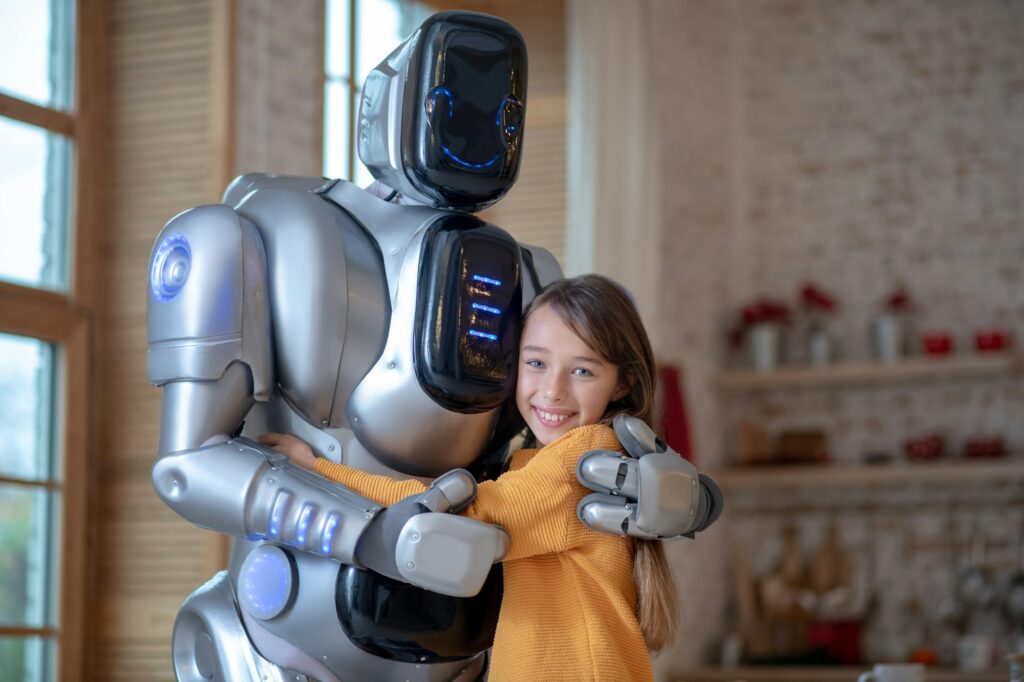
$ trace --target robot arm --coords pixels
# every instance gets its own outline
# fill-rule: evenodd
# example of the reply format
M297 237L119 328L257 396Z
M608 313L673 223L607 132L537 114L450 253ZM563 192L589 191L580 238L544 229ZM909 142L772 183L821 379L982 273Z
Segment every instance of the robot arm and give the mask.
M646 424L636 418L619 415L614 420L614 431L630 456L608 451L593 451L583 454L577 465L577 477L582 485L597 492L582 498L577 510L580 520L589 527L600 531L648 539L658 539L682 536L692 538L696 532L705 530L717 519L723 509L724 501L721 491L710 477L698 473L695 467L662 442Z
M475 496L475 482L466 471L457 470L437 479L428 491L386 508L291 464L284 454L273 452L243 437L162 457L153 468L153 485L162 500L193 524L251 540L266 540L370 570L435 592L464 597L479 593L492 564L502 558L508 547L507 535L499 528L447 513L464 507Z

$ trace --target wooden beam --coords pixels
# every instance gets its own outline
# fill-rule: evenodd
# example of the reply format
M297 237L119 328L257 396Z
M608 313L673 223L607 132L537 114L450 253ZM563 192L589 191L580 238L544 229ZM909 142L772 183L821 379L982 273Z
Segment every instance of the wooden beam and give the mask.
M91 423L97 416L95 411L87 409L96 393L92 381L91 325L84 322L75 327L62 348L63 363L60 388L63 399L59 417L63 442L61 507L62 511L61 527L60 624L60 679L64 681L83 680L86 668L84 661L86 646L85 616L89 591L88 545L89 527L90 466L92 438Z
M94 454L99 451L99 407L104 399L99 382L104 361L97 338L101 336L92 321L100 318L101 281L111 281L101 277L101 248L110 225L109 208L111 165L107 77L107 0L79 0L76 16L76 107L77 120L74 178L74 219L71 285L71 300L80 309L88 312L90 323L76 327L64 348L63 387L65 391L62 415L64 456L62 478L64 483L61 591L59 598L62 613L58 663L60 680L85 680L90 664L91 649L85 616L94 606L93 573L100 560L90 530L96 527L98 513L90 502L95 485Z
M0 637L54 637L58 632L51 628L14 627L12 626L0 626Z
M0 115L49 130L70 137L74 135L75 129L75 122L73 117L69 114L44 107L7 95L0 93Z
M13 284L0 281L0 332L36 337L52 342L61 343L70 338L77 327L87 321L91 317L88 311L72 303L67 296L57 293Z
M50 480L34 480L0 476L0 485L9 485L33 488L42 488L50 490L59 490L61 486L57 482Z
M98 311L99 296L100 246L107 221L107 181L110 176L109 164L106 98L106 48L103 0L79 0L77 19L78 56L76 60L77 103L74 181L74 246L70 279L72 300L89 311Z

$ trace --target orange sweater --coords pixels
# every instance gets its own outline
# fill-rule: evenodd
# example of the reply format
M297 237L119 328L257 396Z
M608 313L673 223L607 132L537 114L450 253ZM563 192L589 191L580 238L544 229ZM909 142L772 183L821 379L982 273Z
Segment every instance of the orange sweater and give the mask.
M653 680L648 652L635 615L636 594L632 574L632 545L628 538L600 533L587 528L576 517L577 502L589 492L575 480L575 463L584 452L595 449L622 450L612 430L603 424L575 428L541 450L520 450L512 455L511 469L496 480L479 483L477 496L464 515L504 527L510 535L510 549L504 560L504 594L496 631L489 676L490 682L557 682ZM316 472L386 506L427 489L416 480L397 481L319 459L316 464Z

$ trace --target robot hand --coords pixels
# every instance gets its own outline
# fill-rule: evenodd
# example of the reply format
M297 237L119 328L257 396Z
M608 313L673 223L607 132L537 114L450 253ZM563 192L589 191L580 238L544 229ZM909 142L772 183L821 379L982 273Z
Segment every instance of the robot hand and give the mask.
M468 597L478 594L494 562L500 561L507 551L509 539L504 529L454 514L466 507L476 495L476 482L470 473L461 468L447 473L435 480L428 491L405 499L379 513L365 530L356 549L355 558L362 565L381 574L435 592L457 597Z
M704 530L718 518L723 507L723 495L711 477L698 473L694 466L669 447L640 419L619 414L614 420L614 431L629 455L601 450L586 452L577 463L577 478L582 485L597 492L584 497L578 505L577 513L583 523L596 530L648 539L658 539L682 536L692 538L696 532Z

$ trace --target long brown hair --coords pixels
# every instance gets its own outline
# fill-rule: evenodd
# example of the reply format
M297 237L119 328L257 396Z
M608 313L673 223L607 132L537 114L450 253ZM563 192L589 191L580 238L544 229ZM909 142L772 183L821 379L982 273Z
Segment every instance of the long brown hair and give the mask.
M620 382L628 387L625 395L610 403L602 421L610 424L616 414L622 413L639 418L651 425L654 404L656 371L652 348L634 303L622 287L608 278L598 275L585 275L573 278L557 280L542 291L529 305L524 315L524 325L533 312L546 304L593 350L605 360L618 368ZM648 647L657 652L674 638L678 621L676 588L660 541L633 539L633 574L637 597L636 614Z

